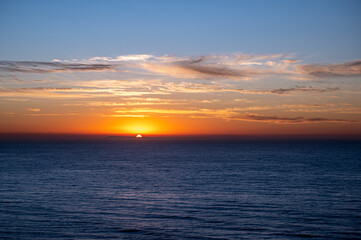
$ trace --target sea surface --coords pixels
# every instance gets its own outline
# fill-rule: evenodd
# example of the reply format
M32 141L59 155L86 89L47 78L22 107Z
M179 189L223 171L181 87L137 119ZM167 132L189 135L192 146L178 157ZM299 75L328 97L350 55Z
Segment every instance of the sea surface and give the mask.
M165 140L144 138L139 140L116 139L100 141L52 141L0 142L0 239L198 239L361 239L361 142L353 140Z

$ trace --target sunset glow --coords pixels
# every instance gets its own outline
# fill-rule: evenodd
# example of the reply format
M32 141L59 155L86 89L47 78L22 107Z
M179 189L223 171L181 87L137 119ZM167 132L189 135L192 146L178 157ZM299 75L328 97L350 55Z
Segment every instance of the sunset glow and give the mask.
M334 11L340 11L339 15L331 14L321 8L312 15L312 24L305 24L313 29L290 29L286 22L293 21L296 26L298 22L309 21L310 16L292 15L292 20L286 15L272 15L280 24L277 29L267 20L268 8L258 7L256 3L237 3L231 7L226 4L226 9L252 9L257 16L232 11L222 20L224 24L213 18L222 5L213 9L203 18L194 13L189 13L189 22L179 23L176 16L167 15L162 11L157 11L159 19L144 13L129 27L117 24L125 22L129 13L116 14L110 26L108 21L103 24L92 17L98 14L74 17L88 26L101 24L104 32L104 39L94 40L94 36L102 35L82 26L75 27L73 21L64 23L68 31L72 32L73 45L67 42L59 45L55 36L63 36L51 25L32 16L27 18L28 12L18 12L10 1L3 5L0 74L0 133L44 133L133 135L140 133L152 135L361 135L361 113L360 96L361 58L359 22L359 14L354 14L355 7L349 6L342 11L336 6ZM33 27L40 26L38 39L49 39L41 46L36 42L24 39L33 39ZM61 22L64 16L54 12L53 16ZM27 10L39 11L24 1ZM44 3L50 12L57 8ZM259 19L263 24L255 24L252 18ZM12 19L23 19L25 26ZM141 21L150 22L148 27L142 26ZM203 9L198 2L193 9ZM155 33L141 30L155 28ZM149 9L148 3L144 1L144 9ZM184 7L178 1L176 9ZM77 29L87 29L82 35ZM339 21L339 25L325 23ZM306 3L318 9L311 1ZM336 26L349 26L342 29ZM193 36L186 39L182 36Z

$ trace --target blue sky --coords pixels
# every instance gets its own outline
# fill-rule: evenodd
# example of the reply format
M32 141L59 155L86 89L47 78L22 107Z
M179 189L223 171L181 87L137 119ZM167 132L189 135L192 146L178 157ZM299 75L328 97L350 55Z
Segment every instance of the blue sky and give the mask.
M96 56L114 56L132 54L165 54L196 55L240 52L255 54L296 53L303 57L305 61L328 62L343 61L357 59L361 53L361 32L360 28L361 18L361 1L342 1L233 1L67 1L8 1L0 0L0 51L2 60L32 60L45 61L55 59L89 58Z

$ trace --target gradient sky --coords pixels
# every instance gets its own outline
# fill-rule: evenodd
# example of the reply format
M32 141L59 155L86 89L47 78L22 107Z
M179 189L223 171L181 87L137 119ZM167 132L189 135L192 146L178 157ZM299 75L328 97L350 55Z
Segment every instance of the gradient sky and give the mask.
M104 134L194 135L204 134L239 135L361 135L361 26L361 1L321 1L99 1L34 1L0 0L0 133L59 133Z

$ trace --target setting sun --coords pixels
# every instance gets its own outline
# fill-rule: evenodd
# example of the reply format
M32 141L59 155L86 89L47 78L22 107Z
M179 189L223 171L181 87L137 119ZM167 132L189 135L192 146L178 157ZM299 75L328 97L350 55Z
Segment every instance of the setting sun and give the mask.
M139 134L135 137L138 138L142 138L142 136L143 135Z

